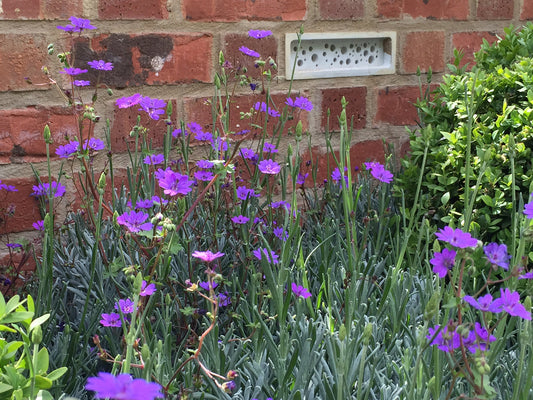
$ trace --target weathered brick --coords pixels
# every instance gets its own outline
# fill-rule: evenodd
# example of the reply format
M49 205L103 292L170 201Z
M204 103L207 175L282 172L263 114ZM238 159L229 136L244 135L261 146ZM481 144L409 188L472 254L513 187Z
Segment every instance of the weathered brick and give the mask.
M444 46L445 34L441 31L435 31L425 32L412 32L405 35L403 42L401 59L402 67L402 72L407 73L415 73L419 67L422 72L427 72L431 66L432 72L443 72L445 67L444 58Z
M321 183L325 180L331 180L331 173L336 167L335 159L332 154L326 151L323 147L316 146L311 149L311 152L308 150L302 154L302 163L300 167L301 173L309 173L307 180L308 185L312 184L310 176L313 167L317 167L317 184ZM350 161L353 174L362 168L364 162L375 161L383 163L385 159L384 143L380 140L370 140L353 144L350 149ZM335 157L339 157L338 151L335 151Z
M71 16L83 17L83 0L71 0L67 1L61 0L41 0L42 6L43 11L44 9L44 17L48 19L67 19Z
M533 19L533 0L523 0L523 3L520 12L520 19L522 20L526 20Z
M169 14L167 8L167 0L99 0L98 7L98 13L99 19L115 20L128 19L167 19Z
M238 132L244 130L251 130L246 138L256 138L261 135L262 129L255 127L254 125L264 126L265 117L265 113L260 112L256 113L252 119L240 119L240 112L249 113L253 106L257 102L264 101L264 96L257 94L253 95L243 95L233 96L231 100L228 112L230 113L229 128L231 132ZM184 100L184 105L186 117L186 122L198 122L206 131L213 132L212 119L212 108L210 104L210 98L188 98ZM308 117L306 111L292 110L295 117L291 120L287 121L285 125L283 135L293 130L299 120L301 119L304 131L308 126ZM281 112L285 106L286 96L283 94L271 94L275 106L269 105L269 106ZM268 117L267 131L270 136L274 133L280 118ZM219 119L217 125L219 131L222 131Z
M330 111L329 126L329 131L339 131L340 128L338 118L342 110L341 100L343 96L347 100L346 113L348 125L350 125L353 116L354 129L363 129L366 125L366 113L367 115L366 105L367 87L349 87L347 88L337 88L323 89L320 91L321 95L321 131L325 131L328 123L328 110Z
M14 162L43 161L46 156L46 148L43 136L44 127L48 124L51 131L53 142L50 147L51 156L55 157L55 150L58 146L67 142L66 137L71 138L79 135L76 120L70 109L57 107L48 108L38 107L34 108L0 110L0 156L4 162L10 161Z
M514 2L507 0L477 0L477 15L478 19L495 20L508 19L512 19L514 10Z
M37 83L49 82L42 72L41 67L46 63L46 51L48 43L45 35L15 34L0 34L0 69L2 76L0 80L0 91L34 90L39 89L48 89L48 86L29 86L27 80Z
M40 0L2 0L0 3L0 19L38 19L40 16Z
M353 20L362 19L365 14L365 0L320 0L319 6L321 18L327 20Z
M163 146L164 136L167 131L167 126L164 120L167 117L163 115L159 120L153 120L144 112L139 110L139 106L135 106L125 109L115 108L114 115L112 120L110 140L113 153L119 153L127 151L128 148L133 149L135 142L135 137L131 137L130 133L137 122L138 115L141 115L141 125L147 129L146 136L147 140L152 143L152 148L159 148ZM176 121L176 102L172 99L173 112L170 120Z
M101 59L114 63L113 71L106 71L102 76L100 81L111 87L123 88L128 86L176 84L190 82L211 82L212 48L212 35L193 33L172 35L156 33L143 35L123 34L102 35L93 39L89 44L88 40L78 40L75 44L76 66L87 68L87 62L96 59ZM89 70L84 79L96 81L98 71Z
M224 51L225 60L229 62L234 68L242 70L242 66L248 69L247 75L257 79L261 76L261 69L254 66L256 58L243 54L239 49L242 45L257 52L261 55L261 59L266 61L270 57L277 63L277 40L273 35L265 38L259 39L252 38L245 34L239 34L231 33L224 36ZM273 77L276 75L276 70L271 68L267 64L264 69L270 69Z
M10 192L0 191L1 207L4 208L10 206L15 206L15 211L13 217L7 218L6 225L0 224L0 233L13 232L19 232L33 230L32 224L36 221L42 219L39 210L38 202L31 194L33 191L32 186L37 184L35 178L31 177L2 179L3 184L16 186L17 192Z
M496 33L492 32L460 32L458 33L454 33L452 37L452 43L454 48L463 51L463 57L460 64L461 67L468 63L471 67L474 62L474 53L478 51L485 38L490 44L498 40ZM453 58L449 61L453 63Z
M253 1L233 0L213 0L207 1L187 0L183 0L182 5L183 15L187 20L200 21L235 21L247 19L250 20L266 20L295 21L304 20L306 13L306 0L257 0Z
M375 123L385 123L395 125L414 125L418 119L416 107L413 105L420 96L420 91L418 86L403 86L399 87L389 87L378 89L377 106L377 112L375 118Z
M469 0L382 0L378 0L377 7L377 12L378 16L388 18L401 18L408 16L415 18L421 17L423 18L443 20L449 19L454 20L467 20L469 15Z

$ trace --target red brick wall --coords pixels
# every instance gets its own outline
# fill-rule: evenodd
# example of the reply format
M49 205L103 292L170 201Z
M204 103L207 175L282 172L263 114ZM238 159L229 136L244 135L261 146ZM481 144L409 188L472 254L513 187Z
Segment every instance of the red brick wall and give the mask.
M57 60L46 53L48 43L54 42L57 48L67 48L66 36L55 27L64 24L71 15L90 19L98 28L89 38L75 42L80 54L89 59L101 58L115 63L116 68L105 76L104 83L113 88L115 97L104 99L99 110L102 117L111 119L111 134L115 152L124 152L129 129L136 119L134 110L115 110L113 99L138 92L173 101L176 119L195 120L205 125L210 123L209 110L202 104L212 95L212 84L220 50L225 51L227 60L246 67L258 78L253 65L237 51L240 45L249 46L276 59L280 70L271 91L281 99L289 84L284 78L284 34L297 32L302 24L305 32L397 31L396 75L329 79L301 80L294 82L293 91L307 95L312 101L316 109L305 117L305 126L316 139L313 143L313 158L325 159L321 134L326 128L327 108L332 111L329 129L338 129L336 115L340 109L340 97L345 96L348 101L348 118L353 116L354 136L353 159L362 162L369 158L384 159L382 139L395 144L397 149L405 148L407 138L403 125L414 125L417 117L413 104L419 94L417 68L426 73L431 66L437 83L452 60L454 47L465 51L464 63L469 62L484 38L493 42L510 23L518 26L533 17L533 0L114 0L1 0L0 5L0 181L19 186L17 201L24 217L9 226L12 231L31 231L31 223L37 216L35 200L26 196L34 183L30 162L43 174L46 170L44 145L41 134L46 123L50 125L55 143L52 150L75 132L76 126L57 91L47 85L40 68L46 64L57 77ZM248 29L271 29L275 35L258 43L246 37ZM237 88L237 100L234 105L248 107L251 102L248 88ZM156 54L164 60L163 68L156 72L149 62ZM95 125L95 135L102 138L103 126ZM60 163L54 159L53 167L56 172Z

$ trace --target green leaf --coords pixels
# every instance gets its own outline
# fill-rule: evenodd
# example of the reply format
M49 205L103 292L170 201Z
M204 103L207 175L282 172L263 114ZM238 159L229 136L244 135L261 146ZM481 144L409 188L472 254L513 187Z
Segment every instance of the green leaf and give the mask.
M61 367L57 369L48 374L47 377L49 379L52 381L54 381L58 379L65 374L68 370L68 368L66 367Z
M32 318L34 314L33 312L21 311L17 312L9 315L1 321L4 323L12 323L21 322Z
M48 389L52 387L52 381L46 377L40 375L36 375L38 376L35 376L35 383L37 388L40 389Z
M7 384L2 382L0 382L0 393L1 393L12 390L13 388L13 386Z
M442 205L446 205L449 202L450 198L450 194L451 193L447 192L442 195L440 200L441 200Z
M45 314L41 316L32 321L29 328L29 332L30 332L36 327L44 323L50 316L50 314Z
M37 393L36 400L54 400L54 399L50 393L48 391L44 390L41 390Z
M49 366L49 355L47 349L43 347L38 353L36 359L35 365L34 366L36 373L36 374L40 375L42 374L46 374L47 371Z

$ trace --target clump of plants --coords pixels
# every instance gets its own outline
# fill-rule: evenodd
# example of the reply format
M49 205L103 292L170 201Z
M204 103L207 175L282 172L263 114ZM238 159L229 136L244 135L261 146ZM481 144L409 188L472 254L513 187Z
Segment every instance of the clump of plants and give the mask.
M326 179L319 179L315 160L304 163L299 155L309 139L300 121L302 113L313 112L313 102L290 91L280 103L269 92L275 62L244 46L239 51L253 59L262 76L255 80L220 56L211 100L212 124L173 120L172 102L135 93L113 99L118 109L138 109L138 120L130 132L129 165L123 183L115 175L109 125L99 119L96 103L101 93L100 76L114 69L113 63L98 59L81 65L74 53L60 51L61 72L69 77L68 88L57 85L78 122L79 133L55 149L60 173L56 176L38 177L33 196L39 200L44 218L33 225L40 233L42 253L36 257L35 306L29 296L27 311L16 296L5 304L7 320L0 315L0 323L15 322L7 311L16 308L23 328L17 331L33 346L17 361L16 344L4 341L1 370L27 379L21 388L0 386L0 398L104 398L126 400L165 398L172 399L283 400L287 399L500 398L524 399L530 396L533 371L531 352L531 299L526 292L532 276L524 256L533 223L533 201L517 212L521 237L512 249L497 243L482 244L466 230L446 226L433 236L435 228L419 217L418 205L396 204L391 185L396 175L375 159L356 166L350 161L351 131L344 98L337 132L326 132L325 143L331 157ZM77 188L82 206L62 221L55 214L57 201L66 195L66 186ZM69 25L60 26L74 41L96 27L89 20L71 17ZM238 90L255 97L249 109L233 107ZM248 35L258 40L273 34L266 30L249 30ZM153 130L164 138L162 148L152 147ZM49 128L43 130L48 155L53 144ZM89 67L99 76L96 83L83 78ZM289 141L287 154L281 155L280 141ZM236 111L240 117L238 127L229 116ZM107 157L99 170L98 158Z
M475 56L476 63L468 72L467 67L459 68L460 56L457 52L455 65L450 65L451 73L443 77L443 83L432 93L427 92L417 103L420 119L420 127L411 133L411 155L402 161L404 172L397 182L411 200L415 197L420 169L424 171L420 188L420 205L427 216L439 226L450 224L467 228L472 224L473 231L483 240L501 240L508 243L517 236L517 222L514 216L522 201L527 202L533 179L532 169L533 67L530 50L533 43L533 24L529 23L518 30L511 27L505 30L505 37L491 45L485 41L481 49Z

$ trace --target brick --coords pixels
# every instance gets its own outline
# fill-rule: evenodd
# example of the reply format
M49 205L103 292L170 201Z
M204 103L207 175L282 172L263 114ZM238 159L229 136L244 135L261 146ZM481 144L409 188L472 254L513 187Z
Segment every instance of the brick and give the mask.
M375 123L385 123L393 125L414 125L418 119L417 110L414 104L420 96L420 90L418 86L404 86L400 87L389 87L378 89L377 106L377 112L375 118Z
M337 88L323 89L320 91L321 95L321 131L325 131L328 121L327 113L330 109L329 128L330 131L340 131L340 126L337 117L341 114L342 108L341 100L344 96L348 103L346 107L346 114L349 127L353 116L354 129L363 129L366 125L366 105L367 87L349 87L347 88Z
M445 67L444 58L444 46L445 34L441 31L436 31L432 32L413 32L406 34L403 40L401 61L402 65L402 72L407 73L415 73L419 67L422 72L427 72L431 66L432 72L443 72Z
M37 83L49 82L42 72L41 67L47 62L47 56L46 52L48 41L44 35L17 34L0 34L0 71L2 71L2 77L0 80L0 92L5 91L48 89L48 86L32 86L28 85L27 79Z
M321 18L325 20L355 20L362 19L365 14L365 4L364 0L320 0L319 6Z
M533 0L523 0L523 3L520 12L520 19L523 20L528 20L533 19Z
M240 119L240 112L248 113L255 103L260 101L264 101L264 96L256 95L243 95L233 96L230 103L229 114L230 112L229 126L230 132L238 132L246 129L251 131L245 138L252 139L259 138L263 130L252 125L264 126L264 113L259 112L251 119ZM212 110L209 103L211 99L201 98L185 98L184 103L186 122L198 122L206 131L213 132L212 119ZM294 130L294 128L300 119L304 130L308 129L308 116L306 111L293 111L294 118L286 122L283 133L284 134ZM283 94L271 94L276 109L281 113L285 105L286 96ZM268 117L267 134L272 135L278 125L279 118ZM221 125L217 123L217 128L222 131Z
M122 88L129 86L177 84L191 82L211 82L212 48L212 36L207 34L190 33L173 35L167 34L156 34L138 35L116 34L98 36L91 41L85 40L78 40L75 44L76 66L87 68L87 62L96 59L101 59L114 63L114 70L103 73L100 81L111 87ZM97 71L90 70L83 78L93 81L97 80Z
M377 13L379 17L390 18L403 18L407 16L414 18L422 17L422 18L442 20L467 20L469 16L469 0L378 0L377 7Z
M83 17L83 0L70 0L67 2L63 0L41 0L43 11L44 9L44 17L48 19L62 19L67 20L71 16ZM64 23L59 24L64 26Z
M46 148L43 136L44 127L48 123L54 143L50 146L51 157L55 157L55 150L58 146L67 142L66 137L71 138L78 136L78 130L76 118L68 108L53 107L51 108L38 107L34 108L0 110L0 156L4 162L8 161L13 162L43 161L46 157Z
M477 0L477 18L485 20L493 20L512 19L514 10L514 2L507 0Z
M183 16L188 20L195 21L215 21L228 22L242 20L264 20L287 21L300 21L304 19L306 14L306 0L256 0L252 1L244 0L211 0L207 1L187 0L183 0L182 5Z
M247 75L257 80L261 77L261 69L254 66L256 58L243 54L239 49L242 45L257 52L261 55L261 59L266 61L270 57L277 62L277 41L275 37L271 36L260 39L251 38L246 34L232 34L225 35L224 40L224 52L225 60L229 61L234 68L240 70L245 66L248 70ZM272 76L276 76L276 71L271 68ZM264 69L270 69L267 64Z
M99 0L98 7L98 13L99 19L105 20L140 19L140 20L157 19L167 19L169 14L167 7L167 0Z
M35 178L26 177L22 178L2 179L2 183L8 185L13 185L19 191L15 192L0 191L1 207L13 205L15 208L14 216L6 219L6 224L0 224L0 233L10 233L34 230L32 224L36 221L42 219L39 209L38 201L31 194L33 191L32 187L37 184Z
M480 50L480 46L485 38L490 44L498 40L496 33L492 32L459 32L452 35L452 43L454 48L462 51L464 55L460 64L461 67L466 64L470 64L470 67L474 62L474 53ZM453 56L450 62L453 63Z
M317 167L317 184L321 183L325 180L330 180L331 172L337 167L333 155L325 150L323 147L316 146L302 154L302 162L300 168L301 173L310 173L306 181L307 185L312 186L311 172L313 167ZM384 145L382 140L370 140L353 144L350 149L350 161L352 169L352 173L362 169L364 162L375 161L383 163L385 159ZM338 160L339 155L338 151L334 152Z
M40 0L2 0L0 3L0 19L38 19L40 16Z
M124 109L115 108L114 115L112 122L110 135L111 149L114 153L126 152L128 148L134 149L135 137L130 137L130 133L132 129L137 123L137 116L141 115L141 125L147 129L146 138L149 143L151 142L153 148L159 148L163 147L164 136L167 131L167 126L164 120L165 116L157 120L153 120L144 112L139 110L138 105L133 107ZM173 114L170 119L176 121L176 102L172 99L173 109Z

